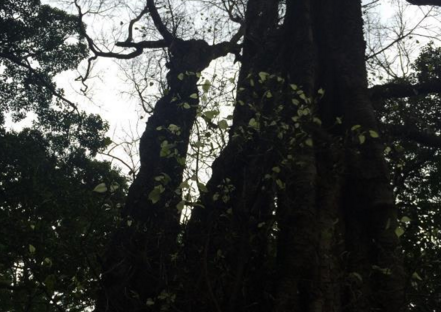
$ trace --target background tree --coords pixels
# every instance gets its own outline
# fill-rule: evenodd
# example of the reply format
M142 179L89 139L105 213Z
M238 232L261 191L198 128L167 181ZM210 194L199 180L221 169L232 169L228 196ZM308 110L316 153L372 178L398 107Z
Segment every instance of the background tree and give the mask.
M54 8L40 4L40 1L11 1L0 3L0 90L1 94L0 143L0 304L2 311L81 311L92 305L92 294L98 286L97 282L99 267L96 256L104 246L108 234L118 222L120 206L123 200L126 187L124 178L107 163L91 159L98 152L110 143L105 137L107 126L99 116L87 114L79 110L76 104L66 99L63 90L57 88L53 80L56 75L65 70L75 68L87 54L86 46L78 32L78 22L76 17ZM23 119L28 128L21 127L21 131L11 131L10 125Z

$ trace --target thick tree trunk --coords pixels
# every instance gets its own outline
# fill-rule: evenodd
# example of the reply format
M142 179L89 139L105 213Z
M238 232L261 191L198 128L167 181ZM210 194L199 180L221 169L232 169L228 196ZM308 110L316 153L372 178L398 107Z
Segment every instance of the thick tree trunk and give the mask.
M141 141L141 171L131 188L124 213L127 221L134 220L118 232L106 257L103 278L105 292L100 297L96 311L211 311L222 312L269 311L284 312L403 311L403 293L404 279L396 234L396 210L374 115L367 88L361 8L360 0L287 0L285 19L279 20L279 0L249 0L246 15L246 30L236 106L228 145L213 165L213 175L200 199L200 208L195 208L179 242L181 227L175 205L181 200L178 187L182 179L182 160L186 154L190 131L196 115L197 100L191 95L197 93L195 73L206 67L210 59L195 51L204 45L194 42L173 53L168 81L171 92L158 102ZM160 189L159 197L152 201L152 192ZM183 80L178 77L185 72L189 73Z
M243 63L239 83L238 103L228 145L214 165L208 193L201 198L204 207L194 211L187 231L188 245L197 250L188 260L199 259L194 268L203 267L195 293L204 294L198 304L202 308L193 310L245 311L403 311L403 295L404 281L396 234L396 211L381 144L377 138L377 126L367 89L361 7L360 1L342 0L337 1L300 0L288 2L283 27L265 24L274 19L269 6L277 7L277 1L267 1L265 10L260 1L249 1ZM285 80L282 84L258 82L263 71ZM315 116L297 118L300 130L292 129L292 117L304 114L306 108ZM290 105L293 96L302 103L301 90L307 99L302 107ZM264 119L277 122L283 127L272 127ZM228 189L228 201L221 201L222 192ZM287 91L294 84L299 87L294 93ZM258 128L250 126L250 120L257 120ZM259 46L257 37L265 41L265 47ZM326 91L323 98L317 93L321 88ZM281 137L285 124L291 127ZM251 33L262 25L259 33ZM281 102L284 106L275 114ZM273 97L265 97L269 90ZM226 187L226 181L234 187Z

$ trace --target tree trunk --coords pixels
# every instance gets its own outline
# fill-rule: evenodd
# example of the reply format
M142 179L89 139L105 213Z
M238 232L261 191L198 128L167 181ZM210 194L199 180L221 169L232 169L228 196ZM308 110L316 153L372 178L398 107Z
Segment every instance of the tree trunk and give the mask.
M114 235L104 257L102 279L102 290L98 297L96 311L144 311L150 307L145 303L162 295L167 305L171 299L164 290L176 287L176 264L174 259L178 251L177 239L181 230L180 219L180 211L177 206L183 198L179 186L182 180L191 130L196 118L199 102L197 83L201 71L207 67L214 58L227 54L228 50L220 46L209 46L206 42L194 40L184 41L175 39L170 47L170 61L166 64L169 69L167 76L168 91L156 104L152 116L148 119L146 129L140 140L140 151L141 165L140 170L129 190L126 204L122 212L123 220L120 227Z
M134 223L122 228L115 238L107 256L103 281L106 294L101 295L97 311L241 311L309 312L378 311L404 311L404 278L396 229L396 210L375 118L367 89L361 3L353 0L288 0L283 20L278 17L280 3L276 0L248 0L242 60L235 111L228 145L213 164L213 175L200 199L200 207L195 208L179 242L180 225L175 206L181 199L177 190L182 178L182 167L177 160L185 156L197 101L190 96L197 92L195 76L190 75L182 81L176 78L182 71L197 72L209 63L198 60L203 54L195 54L189 49L172 55L177 64L172 66L168 78L171 92L158 102L141 141L141 170L130 191L124 217ZM163 179L167 180L159 200L153 204L149 195ZM172 156L159 157L164 141L174 143ZM170 124L179 126L180 134L169 132ZM189 110L182 107L184 102L191 104ZM189 56L193 61L182 61Z

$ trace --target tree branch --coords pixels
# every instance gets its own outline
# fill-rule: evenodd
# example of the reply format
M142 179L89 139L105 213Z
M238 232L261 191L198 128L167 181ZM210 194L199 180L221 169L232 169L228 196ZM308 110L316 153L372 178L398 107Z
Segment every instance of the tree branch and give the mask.
M242 47L238 44L239 40L243 37L245 30L245 26L241 25L237 32L233 36L231 40L227 42L222 42L213 46L212 47L213 60L219 57L227 55L228 53L232 53L236 55L237 58L239 54Z
M425 146L430 147L441 148L441 136L436 134L417 130L417 129L403 125L384 125L391 135L397 138L408 139L416 142Z
M411 97L420 95L424 95L434 93L441 93L441 81L432 81L424 83L416 84L411 84L389 83L382 85L378 85L371 88L369 90L372 100L384 99L397 98Z
M160 40L156 41L151 41L131 42L126 41L122 42L117 42L115 45L119 47L132 48L142 48L140 49L149 48L164 48L168 46L168 44L163 40Z
M437 6L441 6L441 0L407 0L408 3L415 5L428 5Z
M175 37L171 34L163 23L161 17L160 17L154 2L154 0L148 0L147 3L147 7L153 20L155 26L167 44L171 44Z
M136 18L132 19L129 23L128 33L128 37L126 40L126 42L132 42L133 40L133 28L134 24L140 20L148 11L148 7L146 5L144 8Z

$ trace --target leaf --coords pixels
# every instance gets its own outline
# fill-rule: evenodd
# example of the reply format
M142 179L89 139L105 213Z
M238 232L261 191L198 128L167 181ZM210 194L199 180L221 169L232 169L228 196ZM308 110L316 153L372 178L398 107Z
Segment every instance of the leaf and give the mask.
M401 222L407 223L412 221L411 220L408 216L407 218L407 216L403 216L401 219Z
M211 82L209 80L205 80L204 84L202 86L202 90L206 93L208 92L211 86Z
M146 302L146 306L152 306L156 303L150 298L148 298Z
M354 131L362 127L360 126L362 125L355 125L351 127L351 131Z
M391 275L392 273L391 269L387 268L382 268L376 265L373 265L372 268L373 269L378 271L386 275Z
M294 84L290 84L290 86L295 92L298 88L298 86Z
M363 281L363 279L361 275L359 273L355 272L351 272L350 275L351 276L355 277L356 278L361 282Z
M386 223L385 230L388 230L390 228L391 220L389 217Z
M364 144L366 140L366 138L364 134L360 134L358 137L360 144Z
M373 130L369 130L369 133L372 138L379 138L379 134L375 131Z
M310 138L309 138L305 140L305 144L310 147L313 147L313 140Z
M280 173L281 171L280 167L274 167L273 166L272 171L276 173Z
M202 183L198 182L197 184L198 186L198 190L199 188L200 192L208 192L208 190L206 186Z
M270 90L269 89L266 93L266 98L272 98L273 96Z
M188 182L189 181L184 181L180 183L179 188L182 189L186 189L190 188L190 186Z
M412 275L412 279L418 280L422 281L423 280L420 275L416 272L415 271Z
M180 73L177 77L178 79L182 81L184 78L185 77L183 73Z
M130 227L131 227L131 226L133 222L133 220L129 220L131 219L127 220L127 226Z
M193 99L197 99L198 98L198 94L196 93L194 93L189 96L189 97Z
M114 182L110 185L109 190L110 188L110 192L115 192L120 186L118 183Z
M320 88L318 91L318 94L323 97L325 93L324 89Z
M277 178L276 183L279 187L281 189L285 189L285 184L282 180L278 179Z
M185 109L189 109L192 107L187 103L185 102L183 105L183 106Z
M262 81L263 82L266 80L269 75L268 73L264 72L259 72L259 74L258 74L260 78Z
M153 204L157 203L160 199L161 198L161 194L165 191L165 188L161 185L156 185L153 190L149 193L148 198Z
M403 228L401 227L397 227L395 230L395 234L396 234L398 238L402 236L404 233L405 232Z
M29 252L33 254L34 252L35 254L36 249L33 245L29 244L29 245L28 249L29 247Z
M313 122L319 125L323 124L322 123L322 122L319 118L315 117L313 117Z
M55 276L51 274L46 277L44 281L44 284L50 293L53 293L55 288L56 278Z
M226 120L222 120L218 122L218 127L223 130L228 129L229 125L228 127L228 122Z
M181 200L176 206L177 210L180 212L184 209L185 205L185 201L183 200Z
M253 128L256 129L258 128L258 123L255 118L251 118L249 121L248 125Z
M99 184L95 187L93 191L99 193L105 193L107 190L106 184L105 183L101 183Z

